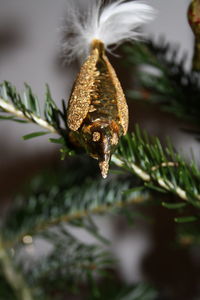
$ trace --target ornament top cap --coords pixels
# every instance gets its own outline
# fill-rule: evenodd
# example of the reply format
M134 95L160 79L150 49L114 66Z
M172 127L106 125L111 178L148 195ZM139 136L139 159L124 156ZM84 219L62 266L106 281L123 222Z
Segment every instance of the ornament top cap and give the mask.
M95 39L94 39L91 44L91 50L98 49L99 53L100 56L104 54L105 53L105 49L104 44L101 40Z

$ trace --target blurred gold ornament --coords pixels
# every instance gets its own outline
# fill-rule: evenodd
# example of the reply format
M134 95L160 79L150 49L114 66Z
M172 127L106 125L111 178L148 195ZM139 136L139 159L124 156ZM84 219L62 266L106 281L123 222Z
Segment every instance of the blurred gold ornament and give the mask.
M198 71L200 70L200 0L193 0L190 5L188 11L188 19L191 27L194 33L195 37L194 55L193 58L193 70Z

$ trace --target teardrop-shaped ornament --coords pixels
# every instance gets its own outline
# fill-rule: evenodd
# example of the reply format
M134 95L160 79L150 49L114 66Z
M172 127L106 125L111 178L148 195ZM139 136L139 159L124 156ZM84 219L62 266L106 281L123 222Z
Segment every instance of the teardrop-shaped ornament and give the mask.
M67 113L67 124L70 131L70 135L71 141L85 148L88 154L99 161L99 165L103 178L106 178L109 168L109 164L112 153L114 152L121 136L126 134L128 127L128 108L124 94L120 83L115 72L106 55L104 50L104 46L102 42L98 40L94 40L91 47L91 53L82 66L75 82L69 102Z

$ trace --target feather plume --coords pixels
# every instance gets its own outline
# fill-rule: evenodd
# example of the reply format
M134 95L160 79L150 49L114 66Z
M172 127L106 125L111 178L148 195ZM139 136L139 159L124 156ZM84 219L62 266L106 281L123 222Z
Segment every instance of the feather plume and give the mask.
M70 8L68 11L64 29L64 37L63 48L67 62L75 58L84 58L89 54L91 42L95 39L101 40L104 44L105 48L109 51L109 46L114 45L119 45L125 41L137 40L142 35L137 30L139 26L153 19L155 15L154 9L150 6L138 0L126 2L123 0L117 0L113 3L109 3L106 5L102 5L102 0L90 0L91 2L86 12L85 13L75 8L75 1L71 2Z

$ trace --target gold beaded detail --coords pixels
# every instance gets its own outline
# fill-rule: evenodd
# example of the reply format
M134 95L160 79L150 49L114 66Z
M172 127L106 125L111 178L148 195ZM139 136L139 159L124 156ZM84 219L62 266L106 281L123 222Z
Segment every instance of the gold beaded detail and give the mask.
M101 136L99 132L94 132L93 135L93 141L96 142L100 140Z

